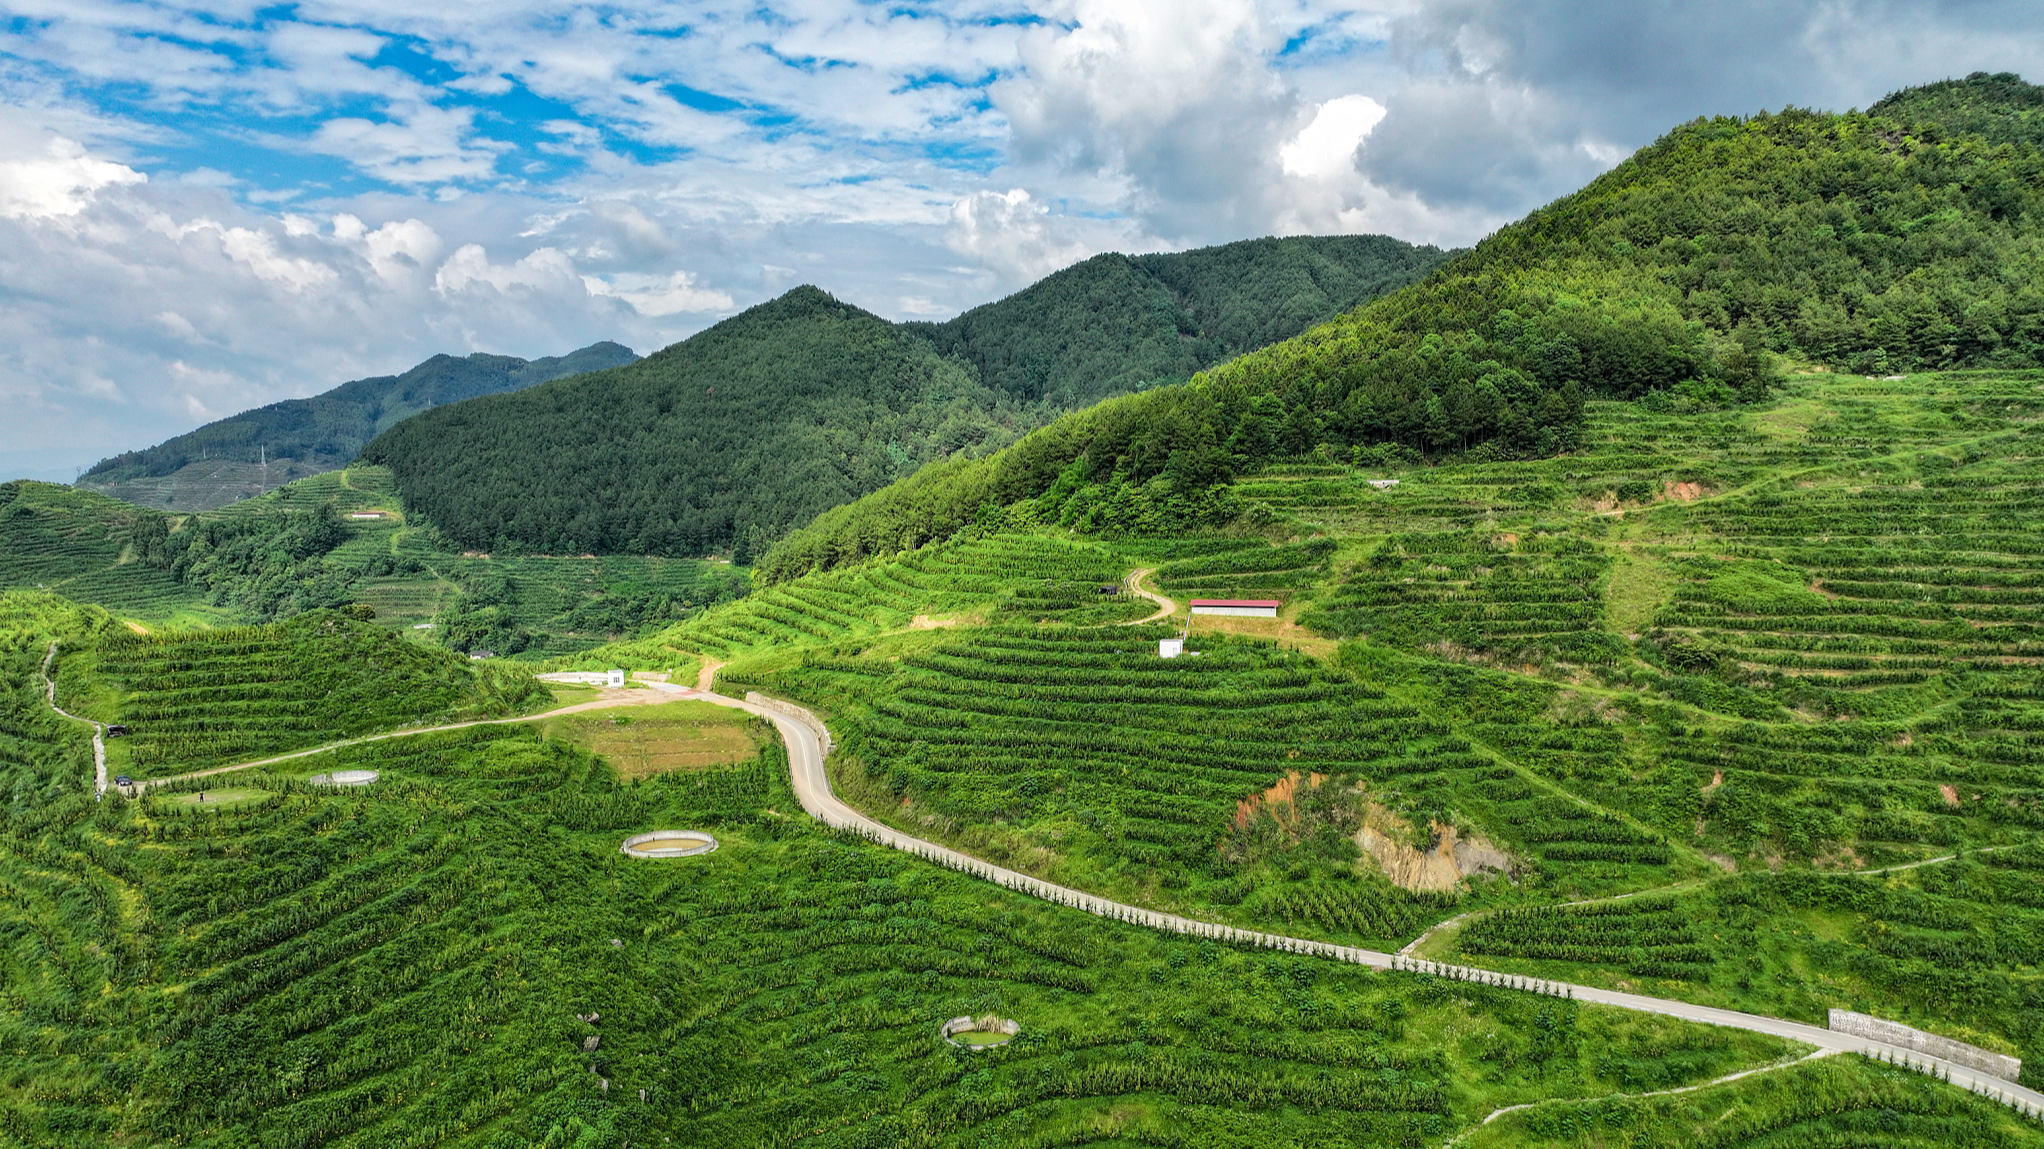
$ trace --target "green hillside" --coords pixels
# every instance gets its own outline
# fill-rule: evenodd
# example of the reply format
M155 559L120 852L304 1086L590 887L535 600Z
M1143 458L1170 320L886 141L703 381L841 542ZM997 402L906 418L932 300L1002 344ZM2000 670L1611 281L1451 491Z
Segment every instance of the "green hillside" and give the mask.
M307 611L358 604L374 610L376 624L445 647L535 658L563 656L692 616L706 606L742 595L750 587L746 571L719 562L646 556L495 556L457 550L436 531L406 520L388 469L359 464L292 482L270 493L206 513L170 516L91 492L33 481L0 485L0 589L46 589L101 606L140 626L271 622Z
M438 355L402 374L354 380L310 398L278 402L216 421L151 447L102 460L79 478L80 486L144 506L180 512L209 510L264 492L304 476L335 470L349 462L374 435L423 410L481 395L517 390L554 379L630 363L636 356L617 343L601 342L566 355L532 360L478 353L463 357Z
M769 543L825 509L850 501L938 460L986 453L1068 410L1141 387L1178 380L1238 352L1291 334L1423 275L1443 254L1378 236L1255 240L1172 256L1099 256L944 324L892 324L805 286L630 366L569 384L474 401L408 421L369 444L364 458L393 468L408 507L472 550L700 555L732 548L747 563Z
M1354 306L1417 280L1445 257L1436 247L1417 247L1383 236L1263 238L1185 252L1130 257L1112 253L1096 256L1002 300L973 309L947 322L904 324L943 352L972 364L988 386L1018 399L1066 410L1160 382L1177 382L1224 359L1289 337Z
M90 657L109 624L48 597L0 595L0 761L17 804L0 847L10 926L0 967L15 1089L0 1095L0 1121L22 1145L570 1145L596 1149L676 1142L723 1145L1226 1144L1436 1144L1507 1106L1587 1104L1615 1092L1678 1088L1797 1054L1786 1042L1493 988L1160 936L1021 897L785 815L794 803L778 745L748 763L627 784L577 746L504 725L364 744L242 780L262 797L212 812L194 802L198 780L133 801L92 802L84 734L43 710L30 683L51 637ZM1757 1097L1775 1126L1824 1128L1841 1106L1885 1105L1890 1129L2035 1147L2044 1136L1991 1104L1857 1062ZM648 824L714 832L717 852L672 863L621 860L617 839ZM1009 1046L974 1053L947 1046L936 1033L945 1019L988 1013L1019 1019L1023 1031ZM338 769L379 770L370 789L312 788L305 777ZM1736 1103L1742 1094L1720 1086L1702 1097Z
M1 569L57 587L0 592L0 1140L34 1149L733 1146L742 1149L1302 1149L1306 1146L2044 1149L2044 1116L1889 1060L1593 1004L1584 987L1813 1024L1847 1008L2022 1060L2020 1085L2044 1087L2044 378L2036 357L2034 88L1979 76L1891 96L1874 113L1695 123L1411 287L1282 344L1058 420L983 458L946 461L819 518L776 548L742 596L733 567L694 560L489 554L438 535L389 467L360 463L215 513L173 519L42 484L0 486L0 523L21 522ZM666 427L653 371L724 399L706 364L804 363L768 408L792 419L839 417L827 376L918 403L940 392L984 415L1027 410L924 338L804 291L631 368L476 403L538 413L594 392L621 402L619 426ZM917 848L825 828L767 728L713 765L613 764L587 745L628 746L672 694L559 686L543 693L596 704L562 721L516 664L431 649L459 626L551 647L543 626L653 600L613 645L567 634L582 665L708 671L726 697L754 691L812 710L835 740L823 765L836 795ZM124 596L177 622L133 567L279 623L233 628L122 625L135 615L59 595ZM44 666L62 707L132 728L108 753L159 786L95 801L90 731L45 705ZM1066 890L1037 898L938 864L934 844L1123 903L1096 917ZM1300 938L1473 966L1478 976L1325 960ZM625 855L624 839L654 829L715 836L713 852L658 860ZM1143 910L1287 936L1271 945L1135 925ZM344 735L391 735L229 775L187 773ZM1012 1040L969 1049L946 1042L949 1021L1015 1021ZM1188 613L1204 597L1276 599L1276 618ZM1051 390L1106 378L1068 365L1026 376ZM1085 265L1084 282L1140 284L1112 259ZM379 772L365 789L314 783L342 769Z
M2044 363L2044 310L2036 227L2044 215L2044 149L2027 137L2038 89L2009 77L1896 94L1876 112L1835 115L1792 109L1748 119L1701 120L1681 126L1595 181L1454 257L1422 281L1303 334L1203 373L1184 387L1160 388L1069 416L990 458L942 465L822 518L781 543L760 565L769 580L946 536L992 507L1039 497L1042 513L1061 522L1157 531L1224 522L1231 512L1216 487L1272 458L1322 449L1333 457L1498 459L1548 456L1578 443L1584 399L1671 392L1700 408L1760 398L1771 384L1776 356L1867 374ZM1926 118L1956 107L1957 129Z

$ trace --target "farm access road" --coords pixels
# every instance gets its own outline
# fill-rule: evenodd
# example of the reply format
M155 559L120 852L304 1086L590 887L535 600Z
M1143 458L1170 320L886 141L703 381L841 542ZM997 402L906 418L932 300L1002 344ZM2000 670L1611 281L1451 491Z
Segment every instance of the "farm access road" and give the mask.
M2031 1114L2044 1114L2044 1094L1974 1069L1893 1045L1789 1020L1593 987L1511 975L1319 941L1239 929L1110 901L1001 867L895 830L866 816L835 798L824 764L830 733L813 715L782 703L772 707L698 691L684 692L703 700L747 710L774 721L788 747L793 789L806 812L826 824L1025 893L1102 916L1165 931L1330 958L1385 969L1398 969L1570 998L1591 1003L1756 1032L1801 1042L1828 1053L1856 1053L1914 1068Z
M1141 580L1154 572L1154 567L1134 570L1125 581L1127 588L1134 594L1150 600L1158 605L1158 611L1144 618L1131 621L1120 625L1139 625L1163 620L1171 617L1175 613L1177 605L1175 600L1148 590L1141 585Z
M491 725L534 722L586 711L655 704L671 700L653 692L652 691L605 691L606 697L534 714L503 718L474 720L426 727L413 727L337 741L269 757L154 779L137 780L130 788L136 796L153 787L265 766L357 745L397 738ZM98 790L102 795L107 787L104 766L104 751L95 735L95 747L99 760Z
M867 817L835 797L824 763L832 737L820 719L800 707L755 695L758 701L736 699L696 687L646 681L645 701L666 697L687 698L751 712L773 722L788 748L792 788L805 811L824 824L1042 899L1115 920L1179 934L1497 986L1761 1033L1804 1043L1829 1053L1857 1053L1924 1072L2032 1115L2044 1115L2044 1094L1962 1065L1893 1045L1795 1021L1587 986L1526 977L1325 942L1237 928L1111 901L1014 871L904 833ZM616 698L578 704L539 714L400 730L138 784L138 792L146 786L249 769L372 741L479 726L537 721L561 715L638 703L636 698ZM48 702L55 711L54 684L48 684Z

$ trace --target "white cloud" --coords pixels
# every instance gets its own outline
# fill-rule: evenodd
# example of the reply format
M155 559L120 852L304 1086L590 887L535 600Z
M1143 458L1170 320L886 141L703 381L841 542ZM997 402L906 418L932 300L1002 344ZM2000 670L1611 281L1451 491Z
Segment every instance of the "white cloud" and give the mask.
M1005 193L982 191L958 200L953 206L946 242L954 251L972 258L1010 282L1021 283L1031 281L1092 254L1092 246L1069 234L1064 234L1046 206L1035 201L1027 190L1016 187Z
M461 247L435 272L434 289L443 296L489 288L499 292L557 287L564 282L580 283L581 279L569 257L554 247L541 247L510 264L492 264L483 245L471 243Z
M43 145L40 153L0 159L0 218L52 218L78 215L92 200L95 193L104 188L146 182L146 175L122 164L89 156L84 147L69 138L52 137Z
M1281 166L1288 175L1313 178L1328 178L1353 172L1356 149L1387 113L1382 104L1367 96L1352 93L1320 104L1311 122L1280 149Z
M611 282L596 276L583 276L584 287L592 295L622 299L643 316L660 317L681 313L714 313L732 309L734 301L728 293L697 287L695 275L685 271L677 271L664 278L620 274Z
M432 227L414 217L401 221L391 221L372 232L366 232L362 237L368 260L379 276L390 282L406 280L427 268L443 249L442 241Z

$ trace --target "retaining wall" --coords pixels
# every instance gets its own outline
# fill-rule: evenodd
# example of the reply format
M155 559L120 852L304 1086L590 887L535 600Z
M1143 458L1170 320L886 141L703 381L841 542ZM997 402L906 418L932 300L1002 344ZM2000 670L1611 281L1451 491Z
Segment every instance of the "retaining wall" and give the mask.
M1828 1023L1829 1029L1875 1040L1969 1067L2012 1082L2018 1079L2022 1063L2019 1059L1996 1053L1962 1042L1932 1034L1901 1024L1846 1010L1830 1009Z
M746 702L784 715L802 723L818 736L822 754L827 757L833 748L833 742L827 727L811 712L799 706L755 692L748 692L745 697Z

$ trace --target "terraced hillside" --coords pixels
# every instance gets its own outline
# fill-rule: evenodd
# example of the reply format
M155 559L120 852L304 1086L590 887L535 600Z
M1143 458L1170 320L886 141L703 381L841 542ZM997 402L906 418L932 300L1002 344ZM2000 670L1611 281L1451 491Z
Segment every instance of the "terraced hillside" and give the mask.
M319 474L203 515L169 516L80 490L35 483L0 484L0 588L51 588L150 626L170 622L243 623L269 621L306 611L361 603L375 610L377 624L455 650L487 649L501 655L558 658L691 615L746 591L746 573L723 562L627 555L499 556L453 550L432 527L408 521L387 468L357 465Z
M783 582L658 640L730 663L719 681L792 698L826 713L840 739L837 785L871 815L976 854L1075 886L1208 917L1344 940L1403 945L1435 922L1467 914L1475 924L1429 938L1428 952L1819 1021L1832 1006L1882 1013L2027 1055L2044 1048L2044 1011L2026 969L2037 928L2013 889L2044 820L2044 777L2029 741L2041 724L2026 589L2044 575L2024 509L2040 496L2032 450L2038 373L1956 373L1881 380L1817 372L1796 376L1767 404L1715 406L1684 401L1591 404L1584 448L1556 459L1431 466L1393 452L1318 453L1278 463L1230 488L1238 514L1229 533L1151 538L1030 527L1031 503L1007 509L1008 531ZM1023 548L1026 528L1038 549L1096 556L1071 583L1142 569L1169 596L1269 596L1285 603L1278 620L1194 618L1186 658L1159 659L1156 640L1181 629L1049 625L993 610L999 579L927 580L935 564ZM1518 950L1485 940L1489 914L1660 888L1692 902L1637 901L1653 929L1585 950L1577 917L1524 917ZM1885 875L1843 876L1993 847L1993 851ZM952 589L978 580L980 606L953 606ZM1441 869L1458 849L1491 865ZM918 629L915 614L951 618L952 628Z
M129 736L111 742L108 765L141 778L178 773L236 758L244 759L398 727L515 712L546 697L529 677L412 643L340 612L320 611L271 626L103 637L86 650L67 652L58 665L61 698L69 710L130 728Z
M45 788L0 831L0 880L11 906L0 977L17 1089L0 1096L8 1136L28 1146L288 1143L312 1146L570 1144L605 1149L682 1140L733 1146L1153 1143L1172 1138L1433 1144L1502 1107L1691 1084L1797 1053L1775 1040L1462 983L1165 937L1029 900L796 818L778 745L745 762L622 782L603 761L523 727L488 727L359 745L244 781L267 797L209 812L175 784L138 801L91 801L85 731L42 708L33 676L50 638L87 653L117 632L104 616L47 598L0 597L0 759L17 802L31 783ZM1839 1102L1891 1101L1905 1123L2044 1144L1985 1103L1934 1096L1865 1065L1769 1102L1794 1119L1819 1120ZM719 849L701 858L648 862L619 857L620 837L656 825L713 832ZM1021 1034L1002 1047L967 1053L938 1036L945 1019L991 1013L1019 1021ZM304 773L375 768L370 789L310 788Z
M133 544L136 524L155 515L122 503L52 484L20 481L0 485L0 588L50 591L150 622L220 620L224 613L207 609L205 596L160 567L140 559Z

